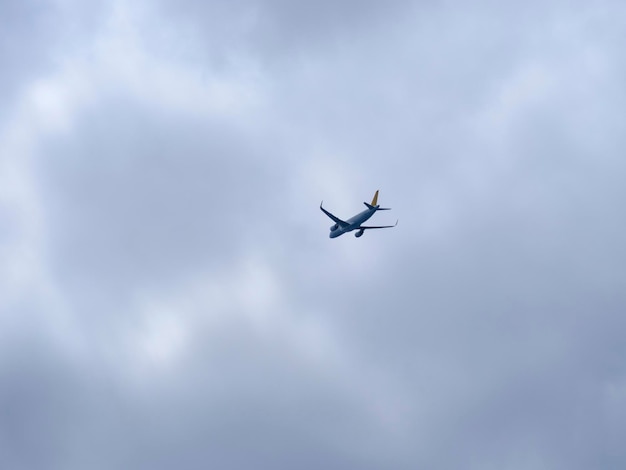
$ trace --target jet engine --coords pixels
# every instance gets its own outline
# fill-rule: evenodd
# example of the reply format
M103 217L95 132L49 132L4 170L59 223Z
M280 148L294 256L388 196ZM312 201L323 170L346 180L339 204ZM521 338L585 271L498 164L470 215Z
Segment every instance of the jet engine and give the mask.
M336 224L332 226L331 225L330 230L331 232L337 230L338 228L338 224Z
M355 237L357 237L357 238L362 236L364 232L364 230L362 229L360 230L359 231L355 233Z

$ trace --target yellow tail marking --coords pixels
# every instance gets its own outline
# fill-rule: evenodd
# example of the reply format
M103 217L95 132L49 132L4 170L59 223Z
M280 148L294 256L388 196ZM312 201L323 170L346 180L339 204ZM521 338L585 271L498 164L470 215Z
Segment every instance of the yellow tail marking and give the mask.
M371 203L372 206L376 206L377 204L377 202L379 190L376 191Z

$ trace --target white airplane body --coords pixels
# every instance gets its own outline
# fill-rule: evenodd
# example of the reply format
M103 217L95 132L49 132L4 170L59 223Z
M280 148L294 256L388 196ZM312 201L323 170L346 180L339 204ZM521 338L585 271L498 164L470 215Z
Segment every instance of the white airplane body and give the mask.
M379 191L377 190L371 203L363 202L367 207L367 209L345 221L340 219L323 208L321 202L320 209L336 223L330 227L330 231L329 238L337 238L345 233L355 230L359 230L355 233L355 237L359 237L363 235L364 231L368 229L390 228L397 226L397 220L395 225L379 226L363 226L362 224L374 215L375 212L379 210L391 210L388 208L382 208L377 204L377 200Z

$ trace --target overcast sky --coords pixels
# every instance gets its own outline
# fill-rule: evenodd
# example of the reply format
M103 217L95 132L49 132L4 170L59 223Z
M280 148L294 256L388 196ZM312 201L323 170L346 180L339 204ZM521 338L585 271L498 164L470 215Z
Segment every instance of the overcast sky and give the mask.
M626 54L626 5L620 1L402 1L160 0L154 1L0 0L0 467L8 469L260 469L626 469L626 184ZM398 228L328 239L331 221L318 210L319 201L341 218L357 213L379 188L379 203L394 210L375 215L373 223L399 223Z

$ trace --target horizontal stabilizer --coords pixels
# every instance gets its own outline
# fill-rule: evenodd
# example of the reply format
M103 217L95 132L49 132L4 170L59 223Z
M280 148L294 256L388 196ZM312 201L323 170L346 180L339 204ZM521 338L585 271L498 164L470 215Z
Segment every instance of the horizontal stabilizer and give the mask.
M370 204L366 202L364 202L364 206L365 204L369 209L374 210L391 210L391 208L381 208Z

